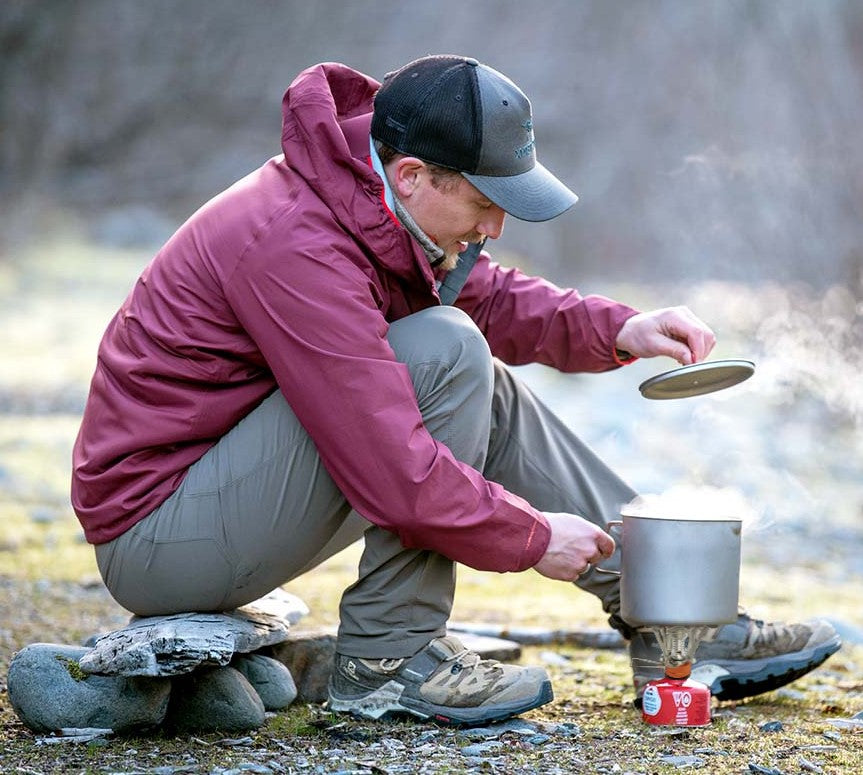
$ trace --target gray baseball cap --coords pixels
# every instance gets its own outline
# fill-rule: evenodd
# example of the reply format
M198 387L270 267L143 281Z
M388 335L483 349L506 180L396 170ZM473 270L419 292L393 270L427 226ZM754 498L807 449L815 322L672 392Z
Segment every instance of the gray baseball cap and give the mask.
M459 172L490 200L515 217L527 221L547 221L573 206L579 197L537 161L531 106L527 97L508 77L472 58L452 55L433 55L418 59L387 75L375 97L371 133L373 137L398 151Z

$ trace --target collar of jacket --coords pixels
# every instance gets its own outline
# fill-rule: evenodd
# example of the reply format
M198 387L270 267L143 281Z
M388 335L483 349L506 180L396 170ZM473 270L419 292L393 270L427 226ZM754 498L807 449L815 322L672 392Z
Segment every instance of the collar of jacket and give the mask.
M432 267L437 267L446 257L445 252L437 245L430 238L417 224L398 198L390 185L383 166L374 145L374 139L369 136L370 158L371 165L380 178L384 187L383 202L387 208L413 237L417 240L429 260Z

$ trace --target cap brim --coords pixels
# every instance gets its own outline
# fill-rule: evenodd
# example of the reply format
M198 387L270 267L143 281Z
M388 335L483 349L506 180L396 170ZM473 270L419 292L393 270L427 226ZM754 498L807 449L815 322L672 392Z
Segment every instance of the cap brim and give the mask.
M577 195L573 192L544 167L537 162L531 170L518 175L502 177L476 175L462 172L463 176L482 193L506 212L518 219L533 222L547 221L563 213L578 201Z

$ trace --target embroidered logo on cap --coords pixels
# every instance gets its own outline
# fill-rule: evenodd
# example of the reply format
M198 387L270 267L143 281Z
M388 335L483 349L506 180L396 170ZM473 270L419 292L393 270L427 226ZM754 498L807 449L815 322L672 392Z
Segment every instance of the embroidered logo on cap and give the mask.
M532 120L529 118L520 125L525 129L529 139L528 143L516 149L515 154L516 158L523 158L530 155L533 151L535 144L535 140L533 130Z

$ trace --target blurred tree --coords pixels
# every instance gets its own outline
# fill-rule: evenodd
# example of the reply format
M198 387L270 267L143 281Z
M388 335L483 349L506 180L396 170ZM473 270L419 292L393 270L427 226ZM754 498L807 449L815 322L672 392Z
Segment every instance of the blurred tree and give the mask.
M541 160L571 184L582 199L572 212L546 226L510 222L500 246L525 255L525 265L567 283L592 284L595 279L799 279L818 284L859 282L857 268L863 235L863 147L857 138L863 118L863 4L852 0L763 2L720 0L687 3L676 0L549 0L533 3L522 0L441 0L433 4L323 0L147 0L19 0L0 4L0 205L6 214L3 233L38 231L46 207L71 208L96 227L120 211L155 240L203 201L278 151L280 95L300 69L320 61L339 60L378 76L412 58L433 51L472 54L512 76L533 100Z

